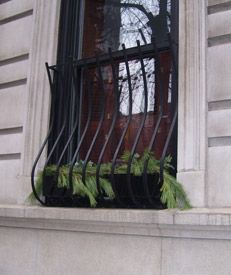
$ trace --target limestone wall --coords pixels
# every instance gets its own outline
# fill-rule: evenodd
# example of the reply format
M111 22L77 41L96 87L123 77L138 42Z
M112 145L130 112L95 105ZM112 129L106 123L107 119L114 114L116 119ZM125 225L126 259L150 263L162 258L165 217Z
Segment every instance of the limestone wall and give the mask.
M231 7L231 1L213 0L208 0L208 47L207 70L207 90L208 112L208 185L207 183L208 206L214 207L221 206L231 206L231 186L230 182L231 168L231 88Z
M30 55L29 54L31 45L32 37L33 7L33 0L13 0L9 1L0 1L0 65L0 187L1 185L0 200L1 203L17 203L20 196L20 185L21 161L25 118L27 91L27 81Z

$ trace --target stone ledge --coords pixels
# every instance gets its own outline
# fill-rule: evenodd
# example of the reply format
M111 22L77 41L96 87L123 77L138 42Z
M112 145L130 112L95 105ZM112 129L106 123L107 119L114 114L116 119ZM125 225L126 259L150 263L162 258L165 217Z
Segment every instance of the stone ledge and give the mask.
M48 230L71 231L90 233L117 234L146 236L165 237L213 239L231 239L231 208L217 209L196 208L191 210L184 211L176 210L138 210L108 209L53 208L33 206L0 205L0 226Z

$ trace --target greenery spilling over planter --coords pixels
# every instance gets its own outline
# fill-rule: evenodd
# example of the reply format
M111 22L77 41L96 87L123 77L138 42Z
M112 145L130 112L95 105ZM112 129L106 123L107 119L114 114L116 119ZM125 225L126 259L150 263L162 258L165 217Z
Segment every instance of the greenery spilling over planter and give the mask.
M165 157L163 176L164 181L160 190L161 194L160 201L168 207L166 208L176 208L187 209L191 208L190 203L182 186L171 174L171 170L174 169L171 165L171 156ZM85 185L82 180L82 176L83 162L81 161L76 163L73 169L72 179L73 187L73 195L77 195L80 197L88 197L91 207L96 207L97 203L98 193L96 182L96 169L97 165L89 160L86 169ZM149 150L145 150L142 156L135 154L131 166L131 174L135 176L141 176L143 171L146 160L148 159L147 174L159 173L160 167L160 163ZM102 163L100 167L99 180L100 186L102 191L109 199L113 200L115 196L108 176L111 174L111 162L108 163ZM56 176L57 166L53 165L45 167L45 171L40 171L38 174L35 186L37 194L40 196L42 195L43 177L43 172L47 176ZM57 187L59 188L69 188L69 165L60 166ZM115 174L127 174L128 161L130 157L130 152L126 151L122 156L120 162L116 164ZM36 200L32 192L27 199L32 203Z

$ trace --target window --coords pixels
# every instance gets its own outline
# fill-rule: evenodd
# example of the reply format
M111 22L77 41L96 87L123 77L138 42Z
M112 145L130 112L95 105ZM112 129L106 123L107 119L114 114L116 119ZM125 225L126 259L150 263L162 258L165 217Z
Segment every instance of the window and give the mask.
M103 207L108 203L100 187L100 169L104 164L111 163L111 177L113 190L120 205L127 207L149 207L155 199L152 198L153 188L142 186L143 177L138 178L138 192L134 185L137 180L131 176L131 167L126 172L125 187L121 193L117 190L114 172L124 152L129 151L128 161L131 166L137 154L142 155L146 149L153 152L156 158L162 161L167 153L171 153L176 164L176 143L174 130L176 125L177 79L176 61L177 49L176 45L177 31L176 25L177 19L177 1L163 0L94 0L76 1L62 1L60 23L59 43L57 65L47 66L52 96L50 129L41 151L48 145L48 154L45 166L56 166L56 178L51 185L47 184L43 192L50 192L51 197L46 196L45 204L74 204L75 198L73 194L73 173L76 164L81 165L83 170L82 175L83 184L86 185L86 170L90 163L96 163L96 181ZM61 167L67 165L69 170L68 185L56 192ZM84 205L77 197L77 205ZM131 199L122 198L123 192ZM113 200L112 206L118 206ZM43 179L47 178L44 172Z

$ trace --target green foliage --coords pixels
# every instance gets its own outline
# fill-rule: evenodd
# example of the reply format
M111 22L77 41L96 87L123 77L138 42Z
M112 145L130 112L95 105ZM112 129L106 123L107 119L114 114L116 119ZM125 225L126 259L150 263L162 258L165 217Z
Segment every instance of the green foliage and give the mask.
M36 192L39 196L42 194L42 186L43 188L42 176L43 172L41 171L39 171L37 177L35 186ZM34 204L36 200L33 192L31 192L29 196L28 196L26 201L30 204Z
M190 203L184 190L181 184L172 176L168 173L164 171L164 179L163 184L161 188L161 199L162 203L166 204L168 209L169 208L176 208L187 209L191 208Z
M171 164L171 156L167 156L165 159L164 164L163 183L161 189L161 202L167 206L167 208L177 208L186 209L191 208L188 198L182 186L171 174L171 170L175 168ZM92 162L88 162L86 169L85 185L83 182L82 177L83 161L79 161L74 165L72 176L73 190L73 194L82 197L87 197L90 203L91 207L95 207L97 204L98 193L96 181L96 171L97 165ZM159 173L160 167L160 161L155 158L152 152L145 150L142 156L135 154L132 159L131 168L131 174L137 176L141 176L146 166L147 172L149 174ZM108 175L110 175L112 166L111 163L102 163L100 167L99 176L99 182L101 190L105 196L111 199L115 197L110 181L108 179ZM129 151L125 151L121 157L121 160L116 163L115 174L126 174L128 169L128 162L131 158L131 154ZM60 188L69 188L69 165L60 166L57 186ZM36 193L41 196L42 192L43 170L38 173L36 184ZM44 173L49 176L55 176L57 168L55 165L51 165L45 168ZM27 199L31 202L35 199L32 192Z

